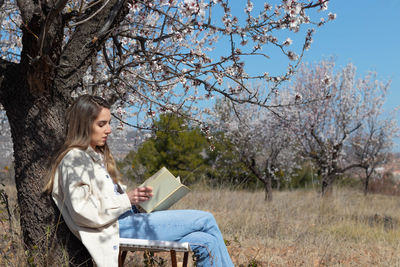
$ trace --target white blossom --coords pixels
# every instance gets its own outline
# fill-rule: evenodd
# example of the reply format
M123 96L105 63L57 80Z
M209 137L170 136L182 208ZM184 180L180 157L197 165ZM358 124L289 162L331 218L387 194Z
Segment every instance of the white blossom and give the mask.
M289 46L294 42L289 38L287 38L283 43L284 46Z
M329 20L335 20L336 18L336 14L332 13L329 13L328 16Z
M292 60L293 60L293 61L298 59L298 55L292 51L288 51L288 53L287 54L289 59Z

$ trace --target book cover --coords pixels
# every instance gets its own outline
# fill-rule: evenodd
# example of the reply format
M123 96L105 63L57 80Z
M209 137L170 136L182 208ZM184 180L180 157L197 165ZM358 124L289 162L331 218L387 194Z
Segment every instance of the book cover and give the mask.
M190 190L189 188L181 183L179 177L176 177L171 173L164 167L157 172L146 180L140 187L145 186L151 186L153 189L153 196L147 201L140 203L139 205L141 209L148 213L155 211L166 210L186 195Z

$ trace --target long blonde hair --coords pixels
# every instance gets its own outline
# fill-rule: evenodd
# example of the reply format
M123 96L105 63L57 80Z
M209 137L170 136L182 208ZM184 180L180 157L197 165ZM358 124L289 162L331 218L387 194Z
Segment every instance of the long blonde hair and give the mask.
M101 97L89 95L82 95L76 99L67 111L66 122L67 120L67 133L65 141L60 150L59 150L51 164L50 169L47 175L48 181L44 189L45 192L50 194L52 191L57 168L63 158L72 148L77 148L85 150L90 146L92 126L99 114L102 108L110 109L110 104ZM97 152L103 153L106 168L115 183L120 182L120 176L116 166L115 161L106 142L104 146L96 148Z

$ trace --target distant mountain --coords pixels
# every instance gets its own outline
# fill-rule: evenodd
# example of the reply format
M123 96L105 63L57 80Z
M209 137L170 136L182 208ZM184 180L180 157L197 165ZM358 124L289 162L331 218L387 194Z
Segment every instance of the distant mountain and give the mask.
M113 154L116 159L119 160L123 159L131 150L136 150L141 143L144 138L144 133L136 131L130 131L123 133L119 133L117 129L110 136L108 143ZM13 146L12 141L10 135L0 135L0 169L11 164L13 161Z
M399 159L400 159L400 152L396 152L392 153L393 157Z
M135 131L129 131L125 133L119 133L117 132L110 135L108 142L111 151L112 151L113 155L116 159L117 160L121 160L131 151L137 150L137 149L144 139L144 134L143 132Z

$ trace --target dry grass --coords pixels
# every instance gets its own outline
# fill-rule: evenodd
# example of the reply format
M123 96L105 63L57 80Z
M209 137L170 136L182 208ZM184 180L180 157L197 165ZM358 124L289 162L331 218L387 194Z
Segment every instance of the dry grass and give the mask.
M389 266L400 266L400 198L394 196L372 195L365 197L358 191L346 189L335 190L329 198L323 199L315 192L311 190L306 191L300 190L289 192L274 192L274 200L270 203L265 203L263 191L254 193L243 191L209 190L200 190L196 189L173 207L177 209L199 209L209 211L213 213L227 242L229 250L235 266ZM7 266L4 256L8 253L6 249L9 244L2 239L0 245L1 250L0 265ZM142 254L129 257L130 266L137 266L137 260L141 260ZM7 229L2 227L2 238ZM5 214L0 214L3 219Z
M24 266L24 251L22 243L22 239L20 235L21 231L19 224L19 214L16 196L16 189L14 184L7 184L6 185L0 184L0 193L0 266Z
M273 203L266 203L262 192L255 193L247 192L214 191L194 192L176 205L176 208L193 208L211 211L215 216L224 235L229 244L228 248L236 266L247 266L251 263L256 263L260 266L400 266L400 201L399 197L376 195L365 196L354 190L341 189L340 191L334 191L331 197L323 199L314 191L275 192Z

